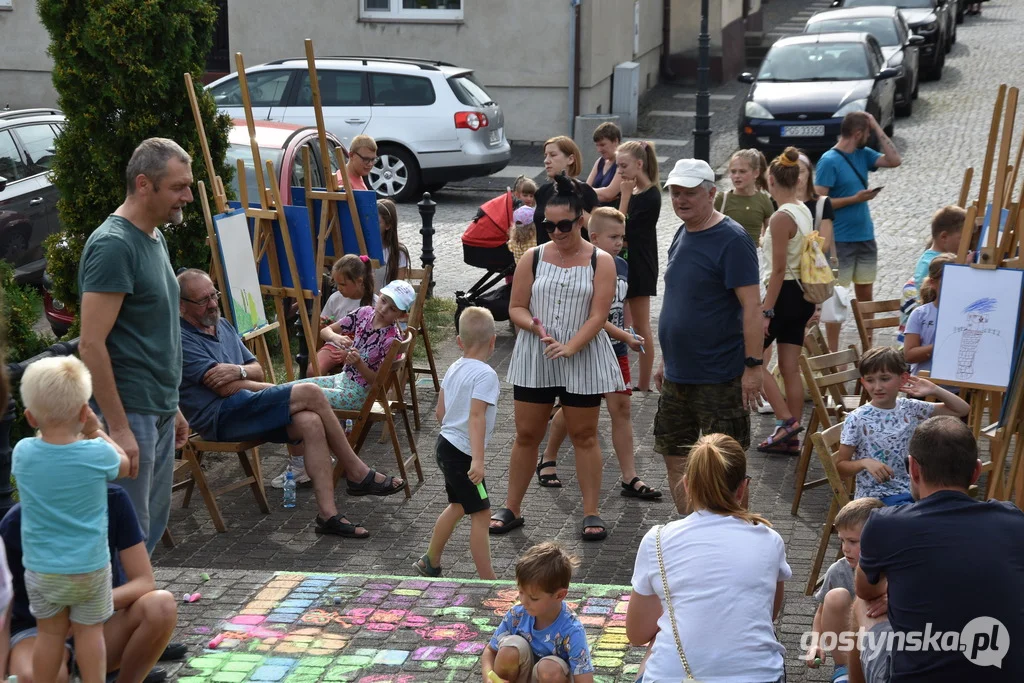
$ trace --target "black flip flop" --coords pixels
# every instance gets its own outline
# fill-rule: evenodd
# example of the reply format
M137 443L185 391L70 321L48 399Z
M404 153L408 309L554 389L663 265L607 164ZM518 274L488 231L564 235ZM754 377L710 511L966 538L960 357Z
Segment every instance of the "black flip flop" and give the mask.
M635 488L636 483L641 481L641 477L636 476L628 483L620 481L621 490L620 494L625 497L636 498L644 500L653 500L660 499L663 495L660 490L654 489L643 483L639 488Z
M508 508L500 508L489 518L494 521L498 521L502 523L502 527L489 527L489 533L493 535L503 535L515 529L524 525L525 520L522 516L517 518Z
M339 514L325 520L318 515L315 521L316 525L315 529L316 533L328 535L335 535L347 538L363 539L370 536L370 532L365 530L361 534L356 531L359 525L348 522L342 522L343 515Z
M583 541L599 541L603 540L607 537L607 533L605 525L601 517L596 515L589 515L584 517L581 529L581 536ZM588 527L601 528L600 532L585 533Z
M562 484L559 479L557 473L542 475L540 470L551 467L556 467L557 463L556 461L546 461L541 463L537 466L536 471L538 482L542 487L557 488L562 488Z

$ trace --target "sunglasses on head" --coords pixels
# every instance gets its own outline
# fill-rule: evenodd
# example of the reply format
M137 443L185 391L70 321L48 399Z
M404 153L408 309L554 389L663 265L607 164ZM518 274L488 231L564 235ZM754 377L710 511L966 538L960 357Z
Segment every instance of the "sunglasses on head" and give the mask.
M542 221L541 225L548 234L554 233L556 229L560 232L566 233L570 232L577 221L578 221L580 217L579 215L572 219L568 219L557 222L557 223L547 220Z

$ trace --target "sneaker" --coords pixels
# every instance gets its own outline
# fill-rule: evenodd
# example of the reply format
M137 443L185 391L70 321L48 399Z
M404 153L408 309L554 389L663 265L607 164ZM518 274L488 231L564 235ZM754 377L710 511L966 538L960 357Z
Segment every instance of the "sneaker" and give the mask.
M311 480L303 467L297 467L291 466L296 486L311 485ZM289 467L286 467L280 474L271 480L270 487L277 489L283 489Z
M774 411L770 403L762 399L762 403L757 409L757 413L764 415L770 414L774 414Z

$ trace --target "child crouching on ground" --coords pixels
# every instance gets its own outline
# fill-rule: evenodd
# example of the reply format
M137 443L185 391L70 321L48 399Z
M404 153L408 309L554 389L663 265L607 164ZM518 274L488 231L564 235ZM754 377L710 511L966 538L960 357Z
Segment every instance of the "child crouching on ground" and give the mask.
M520 603L510 609L494 633L481 658L482 672L485 680L492 670L501 680L517 683L530 683L534 681L593 683L593 669L584 627L565 602L573 571L580 561L552 542L544 542L529 549L516 563L515 571Z
M860 406L845 418L835 466L843 479L856 475L855 497L877 497L887 506L912 502L906 459L910 440L918 424L931 417L941 415L966 416L970 408L964 400L926 379L910 375L902 351L892 347L875 347L866 352L859 363L862 384L870 397L870 403ZM899 397L900 391L924 398L933 396L942 403L931 403L916 399Z
M23 376L21 392L27 420L40 436L20 440L14 448L12 472L16 479L22 506L23 563L31 613L37 619L38 636L33 655L34 679L48 682L56 679L69 629L75 638L77 662L83 683L103 683L107 669L103 624L113 613L111 563L107 535L107 482L130 473L130 461L97 431L82 436L83 425L96 422L87 404L92 392L91 376L83 363L72 356L40 360L30 365Z
M445 546L459 521L467 514L471 517L470 549L480 579L496 579L490 560L489 537L490 507L484 480L486 447L494 427L500 384L496 372L487 363L494 350L496 337L493 315L482 307L468 307L460 315L457 342L463 353L463 357L450 366L443 380L435 414L441 425L435 452L438 465L443 474L449 504L436 521L427 552L413 566L421 575L435 577L442 575L440 559Z
M818 606L813 620L811 644L806 653L807 667L816 668L826 660L826 654L831 654L835 662L835 671L831 679L832 683L843 683L847 680L848 652L836 649L827 643L831 648L827 650L822 647L821 635L826 632L835 634L847 630L851 605L856 597L854 574L860 558L860 540L861 532L872 510L883 507L883 503L875 498L860 498L850 502L838 512L834 524L838 532L844 557L832 564L827 570L821 587L813 594Z

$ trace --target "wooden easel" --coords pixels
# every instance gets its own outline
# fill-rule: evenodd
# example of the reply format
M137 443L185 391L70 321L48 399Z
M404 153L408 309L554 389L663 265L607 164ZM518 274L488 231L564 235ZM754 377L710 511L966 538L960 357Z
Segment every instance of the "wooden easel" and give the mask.
M241 205L247 217L254 222L253 239L254 258L258 264L265 255L268 260L271 285L261 285L262 294L273 297L278 322L285 320L284 300L291 297L299 301L298 312L304 336L307 340L319 338L319 316L312 317L304 302L319 300L313 291L302 288L297 264L278 183L272 160L267 160L263 169L255 132L255 127L242 54L236 52L236 66L254 164L259 208L250 206L243 161L237 160L238 185ZM291 382L296 377L286 329L282 326L280 335L287 379ZM281 231L285 263L291 276L291 286L284 286L281 274L282 265L275 241L273 226L274 221L278 222ZM316 376L320 373L315 354L310 354L309 361Z
M218 214L226 213L229 209L222 180L215 172L203 123L196 96L191 74L185 72L184 79L193 115L198 131L207 177L211 179L211 191ZM219 292L227 292L228 288L220 253L217 235L210 206L203 181L199 181L198 188L208 235L207 239L211 252L211 263L209 271ZM267 325L242 335L241 339L256 356L269 382L276 383L274 370L265 336L268 332L281 329L280 321L273 321ZM222 305L222 315L237 328L230 305Z
M1014 164L1009 163L1019 92L1018 88L999 85L993 112L978 198L975 202L966 203L974 168L967 169L960 195L960 204L966 208L965 226L959 247L957 262L977 269L1021 268L1024 230L1017 229L1021 204L1024 200L1024 185L1018 202L1013 202L1013 192L1024 151L1024 135L1018 147ZM1018 506L1024 498L1024 470L1021 466L1022 429L1024 425L1024 371L1018 368L1008 387L995 387L945 379L937 380L942 384L972 389L970 423L975 435L991 439L991 460L986 465L988 476L986 497L1004 499L1015 487ZM968 263L968 254L975 239L975 230L988 205L988 193L990 181L992 185L992 207L985 243L976 243L977 263ZM986 408L994 421L1001 408L1004 394L1009 390L1014 399L1007 407L1007 414L985 427L981 426ZM1009 477L1004 477L1005 464L1014 434L1017 438L1016 452ZM1009 209L1009 216L1001 240L999 234L1002 212ZM992 182L993 165L996 177Z
M352 218L360 254L367 255L367 249L361 228L361 224L344 157L340 146L334 149L336 160L342 176L342 187L338 187L338 178L330 170L330 149L326 135L321 98L312 39L305 39L304 43L309 75L312 104L315 116L319 147L324 167L325 189L312 188L312 165L308 146L303 147L304 186L307 209L310 215L310 226L314 226L315 201L320 200L320 214L319 229L314 235L316 272L321 273L336 259L345 253L340 227L339 202L345 203ZM320 298L315 298L312 316L319 321L321 308ZM319 336L314 339L307 337L310 350L314 351L320 344ZM330 239L335 253L333 257L328 257L325 250ZM371 266L376 269L380 264L374 259Z

